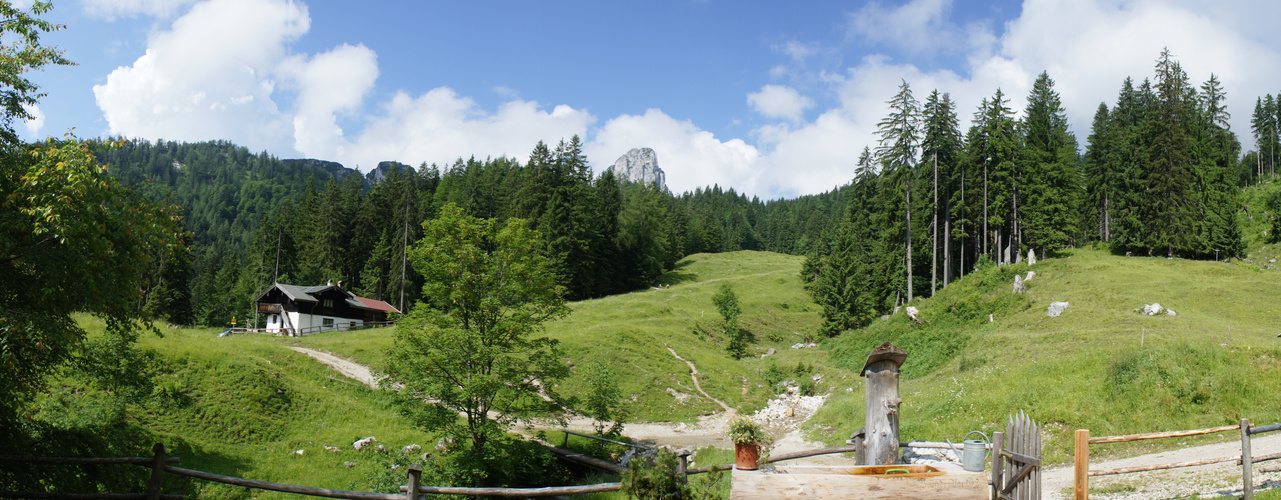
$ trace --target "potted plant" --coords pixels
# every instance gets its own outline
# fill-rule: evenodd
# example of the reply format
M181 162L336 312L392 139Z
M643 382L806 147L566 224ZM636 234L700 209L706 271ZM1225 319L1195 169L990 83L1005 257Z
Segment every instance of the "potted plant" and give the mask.
M740 470L756 470L759 466L760 456L768 454L769 447L772 443L772 438L755 422L749 418L740 415L729 423L729 436L735 444L736 460L736 468Z

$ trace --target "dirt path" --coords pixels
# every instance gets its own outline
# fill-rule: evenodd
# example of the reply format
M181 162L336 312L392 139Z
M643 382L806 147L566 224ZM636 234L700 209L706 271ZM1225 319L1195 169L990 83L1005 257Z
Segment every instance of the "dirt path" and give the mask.
M289 346L290 349L313 358L322 363L329 366L345 376L361 382L372 388L378 388L378 382L380 378L376 378L368 367L363 365L329 353L299 346Z
M722 401L711 396L702 389L698 377L698 370L694 363L685 359L678 355L674 349L665 345L666 349L677 359L686 363L690 369L690 376L697 391L705 397L711 400L720 406L731 418L736 414L735 410Z
M700 416L695 424L663 422L628 423L625 428L625 435L633 439L658 445L695 449L706 447L729 449L734 445L727 439L728 421L737 415L737 411L722 401L709 395L702 389L697 376L699 372L693 363L681 357L668 346L669 353L690 367L691 379L699 393L718 404L724 410L711 415ZM299 346L288 346L293 350L308 356L334 369L343 375L361 382L372 388L377 388L379 379L365 366L350 360L325 352ZM807 441L799 430L791 430L776 439L773 453L784 453L825 447L822 443ZM853 465L851 460L837 454L793 461L794 464L838 465ZM575 418L568 422L567 429L587 433L594 432L591 418ZM810 415L805 414L803 418L798 418L787 427L795 429ZM548 424L548 428L559 427Z
M1141 500L1192 497L1238 497L1242 494L1241 467L1231 462L1211 465L1140 473L1094 477L1090 479L1091 498L1114 500ZM1222 457L1239 457L1241 452L1240 441L1233 440L1225 442L1100 462L1091 461L1090 469L1109 469L1123 467L1166 464ZM1069 464L1045 470L1043 475L1042 492L1047 500L1072 498L1073 467ZM1256 457L1281 451L1281 435L1275 433L1252 439L1252 454ZM1255 465L1253 476L1256 489L1264 487L1273 488L1281 487L1281 472L1261 473L1259 468L1276 466L1274 461Z

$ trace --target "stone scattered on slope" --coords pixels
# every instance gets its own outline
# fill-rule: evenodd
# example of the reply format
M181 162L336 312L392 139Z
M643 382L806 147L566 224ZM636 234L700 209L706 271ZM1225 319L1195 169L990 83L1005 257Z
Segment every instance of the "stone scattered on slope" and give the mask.
M1026 282L1031 280L1036 274L1034 271L1028 271L1026 276L1023 280L1026 284Z
M1070 306L1069 302L1052 302L1047 310L1047 317L1058 317Z
M1024 284L1024 280L1018 275L1015 275L1014 278L1013 289L1013 293L1018 294L1025 294L1029 293L1027 289Z
M763 427L786 432L795 429L818 410L825 401L827 396L804 396L793 394L783 394L769 401L766 407L758 411L751 418Z
M1146 304L1139 308L1135 309L1136 312L1139 312L1144 315L1151 316L1161 314L1167 310L1158 303L1154 303L1152 304Z
M914 322L920 324L922 323L918 316L920 312L918 309L912 306L906 306L906 312L907 316Z
M1028 253L1027 262L1029 266L1033 265L1036 263L1036 259L1035 254L1033 249L1029 249Z

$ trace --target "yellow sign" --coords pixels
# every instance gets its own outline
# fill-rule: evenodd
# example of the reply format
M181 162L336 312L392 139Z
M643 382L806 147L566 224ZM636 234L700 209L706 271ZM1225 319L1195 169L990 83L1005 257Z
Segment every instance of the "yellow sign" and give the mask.
M236 323L236 320L234 316L233 317L231 321L231 326L234 327L235 327Z

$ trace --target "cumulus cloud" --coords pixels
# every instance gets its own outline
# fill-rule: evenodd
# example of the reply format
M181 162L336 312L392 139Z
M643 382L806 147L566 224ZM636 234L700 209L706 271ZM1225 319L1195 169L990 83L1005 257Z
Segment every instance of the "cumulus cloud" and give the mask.
M212 0L195 5L168 29L151 35L145 54L131 65L118 68L108 75L105 83L93 87L95 98L108 123L108 133L134 137L190 141L226 139L257 149L278 149L287 142L288 130L283 126L288 122L271 97L277 85L277 70L286 53L285 44L306 32L310 23L306 7L287 0ZM228 31L228 26L238 26L234 33Z
M649 109L642 115L624 115L609 119L585 148L586 155L602 169L612 165L616 158L637 147L649 147L655 150L660 166L666 174L669 189L678 193L718 184L722 187L733 187L740 192L757 193L769 188L762 181L763 172L759 169L760 155L756 148L739 139L719 140L710 132L701 129L688 120L678 120L657 109Z
M82 7L84 12L92 16L109 19L142 15L165 18L173 16L182 8L195 2L195 0L82 0Z
M415 97L401 91L383 105L382 114L371 119L345 154L338 157L347 166L372 167L377 161L391 159L413 164L426 163L449 163L458 158L510 156L523 160L539 140L552 144L575 135L585 138L587 127L595 120L588 112L565 105L558 105L547 111L534 101L512 100L504 104L495 112L489 113L481 109L472 99L458 95L452 88L440 87Z
M933 49L952 49L959 35L955 26L948 22L947 15L953 0L912 0L899 6L888 7L877 1L869 2L857 11L847 16L849 34L859 42L868 42L907 51L911 53L919 53Z
M28 120L24 120L23 126L27 137L33 139L37 138L45 122L45 116L37 105L24 105L24 109L33 117Z
M461 156L525 156L540 139L551 143L575 135L584 136L594 118L586 111L559 104L548 111L535 102L513 97L494 112L483 110L473 101L444 86L416 96L401 91L377 108L382 112L366 116L360 114L379 74L376 53L364 45L344 45L313 55L291 53L290 44L308 31L310 20L306 6L291 0L206 0L194 5L167 29L150 35L146 53L129 66L117 68L93 92L108 124L108 133L140 138L194 141L221 139L284 156L298 155L333 160L366 169L383 160L448 163ZM181 2L99 0L117 13L155 13L162 5L175 6ZM343 130L341 123L356 123L358 130Z
M747 102L759 113L767 117L785 119L793 121L800 121L804 111L814 105L813 101L807 97L801 95L795 90L787 86L775 85L764 85L759 92L752 93L747 96Z
M698 163L699 171L723 172L737 176L719 181L769 198L823 192L851 180L856 157L864 146L876 147L876 124L887 112L886 103L902 80L909 82L918 100L923 100L933 88L952 94L963 129L982 99L1001 89L1016 113L1021 113L1033 80L1044 70L1055 80L1073 131L1084 146L1093 113L1101 101L1113 105L1124 77L1150 78L1155 59L1163 47L1169 47L1198 87L1213 71L1225 85L1234 129L1249 149L1249 117L1255 97L1272 91L1281 79L1281 56L1267 26L1256 19L1263 14L1281 15L1281 6L1267 6L1264 13L1236 1L1213 7L1190 0L1025 0L1019 16L1002 25L999 32L981 24L957 25L947 20L950 0L915 0L892 9L875 2L850 15L852 32L907 54L872 53L847 67L821 72L818 76L836 101L812 122L764 125L753 130L755 156L718 166ZM910 56L937 45L941 39L958 45L963 63L956 70L934 66ZM771 114L762 109L764 90L749 94L749 104L766 116L790 117L784 105ZM775 67L770 76L791 75L796 69ZM693 126L685 143L707 133ZM668 174L669 183L680 183L680 170ZM669 168L662 149L655 147L664 169ZM942 33L929 41L918 35L923 32ZM669 143L683 142L669 136Z
M290 46L311 27L306 6L293 0L181 0L91 0L85 7L119 15L186 11L167 28L150 35L146 52L131 65L116 69L93 91L112 134L154 139L199 140L224 139L289 157L292 152L367 168L382 160L447 163L458 157L512 156L523 159L537 140L552 142L577 134L586 141L586 153L599 170L633 147L654 147L673 191L682 192L715 184L768 198L823 192L850 181L859 151L876 143L875 129L900 81L907 80L920 101L934 88L952 94L964 128L981 99L1002 88L1014 110L1021 110L1034 77L1045 69L1056 81L1075 133L1083 142L1098 102L1112 103L1124 77L1147 78L1160 49L1168 46L1198 86L1213 70L1226 85L1234 130L1248 142L1248 120L1255 96L1275 91L1281 76L1281 56L1264 19L1281 18L1281 5L1226 1L1209 6L1195 0L1025 0L1018 17L1001 24L951 22L952 0L912 0L894 7L872 1L848 17L848 32L862 51L852 63L839 63L851 40L830 46L798 41L775 44L782 60L761 79L783 80L827 101L822 107L792 86L770 83L745 96L748 108L777 122L757 126L743 138L719 137L690 121L675 118L658 109L604 119L603 126L585 108L523 99L517 89L495 88L506 102L491 110L447 87L399 91L383 102L367 103L379 73L376 54L366 46L345 44L325 52L299 55ZM948 54L946 63L936 60L940 50Z

